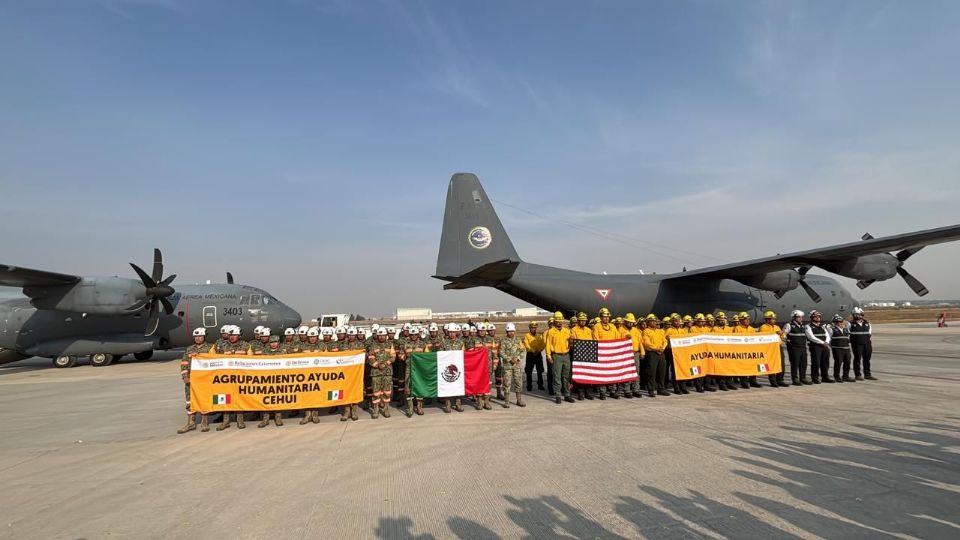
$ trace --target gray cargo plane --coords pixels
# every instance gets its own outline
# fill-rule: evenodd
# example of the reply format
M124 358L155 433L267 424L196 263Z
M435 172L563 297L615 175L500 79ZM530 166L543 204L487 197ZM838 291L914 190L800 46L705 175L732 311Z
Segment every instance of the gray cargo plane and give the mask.
M174 289L171 284L176 274L164 278L161 252L155 249L153 270L149 275L135 264L130 263L140 280L118 277L87 277L36 270L0 264L0 287L21 287L22 295L10 290L0 296L0 365L33 356L52 357L54 366L62 368L74 366L78 356L89 356L91 365L104 366L127 354L134 354L137 359L148 360L154 351L185 347L192 343L192 328L204 327L216 338L223 324L238 324L248 337L257 324L274 328L297 327L302 320L298 313L261 289L235 284L228 272L228 284L185 285Z
M603 306L618 314L629 312L640 314L747 312L754 321L761 319L763 311L771 309L784 321L795 308L808 312L814 308L829 316L835 313L847 316L858 303L838 281L830 277L806 274L813 267L858 280L860 289L899 274L915 293L922 296L929 291L903 268L903 263L924 246L960 239L960 225L951 226L880 238L865 234L862 241L736 263L665 275L601 275L528 263L521 260L477 177L473 173L454 174L449 184L435 278L448 282L443 289L464 289L481 286L492 287L544 309L572 314L580 310L594 315Z

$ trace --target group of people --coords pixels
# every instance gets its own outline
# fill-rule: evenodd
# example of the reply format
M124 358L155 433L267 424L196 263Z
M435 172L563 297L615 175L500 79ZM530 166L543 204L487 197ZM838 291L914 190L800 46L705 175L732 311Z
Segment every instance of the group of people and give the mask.
M793 310L790 322L779 327L776 312L764 312L764 323L755 328L744 311L727 318L726 313L637 317L631 313L614 318L606 307L591 321L583 311L567 320L560 311L549 318L549 328L541 334L538 321L529 322L527 333L520 338L513 323L505 324L505 336L497 336L497 326L491 322L418 326L407 323L395 336L375 324L371 336L354 327L324 328L312 327L286 328L281 336L262 326L254 329L254 340L244 341L239 326L225 325L215 343L208 343L204 327L193 330L194 343L185 352L179 365L185 386L187 422L177 433L193 431L199 427L190 408L189 376L192 357L203 352L227 355L273 355L315 352L363 351L366 356L363 406L373 418L390 417L390 404L395 398L408 417L424 414L423 407L432 400L411 395L410 356L417 352L487 349L489 375L501 407L510 407L510 393L514 392L516 405L523 408L522 390L532 391L535 371L537 390L547 391L558 405L565 401L651 397L733 390L761 387L756 377L703 377L685 381L675 376L670 337L709 333L777 333L788 354L791 378L788 385L783 371L768 374L769 386L776 388L813 384L875 380L870 370L872 327L858 306L849 323L836 314L827 325L818 311L812 311L806 321L803 311ZM610 385L586 385L573 383L570 351L573 340L628 339L632 342L637 381ZM463 411L463 399L469 399L477 410L491 410L492 392L437 400L444 412ZM282 412L261 412L260 428L268 426L271 418L277 426L283 425ZM342 405L340 421L358 420L358 404ZM319 423L319 410L304 410L300 424ZM231 413L224 413L218 432L232 425ZM200 414L200 431L209 431L207 414ZM238 428L245 428L245 414L235 412ZM829 371L831 353L834 359L832 379Z

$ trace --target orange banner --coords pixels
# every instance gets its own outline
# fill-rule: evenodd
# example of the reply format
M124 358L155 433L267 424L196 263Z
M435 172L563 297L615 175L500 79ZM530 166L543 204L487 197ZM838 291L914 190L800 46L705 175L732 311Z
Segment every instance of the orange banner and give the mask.
M191 410L204 413L238 411L274 411L323 408L361 402L363 398L363 373L365 353L352 352L309 353L269 356L223 356L212 354L197 355L192 359L190 377Z
M781 340L777 334L702 334L670 339L676 375L678 380L685 380L708 376L752 376L778 373L782 371Z

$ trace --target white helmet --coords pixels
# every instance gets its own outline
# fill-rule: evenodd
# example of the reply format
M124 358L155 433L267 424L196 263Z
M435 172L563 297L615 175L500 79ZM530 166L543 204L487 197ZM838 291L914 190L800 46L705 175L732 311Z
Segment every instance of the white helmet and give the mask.
M490 331L496 329L496 327L494 323L487 323L486 326L486 330Z
M268 327L262 327L261 330L261 336L265 336L268 337L270 336L272 332L270 328Z
M254 335L260 335L261 330L265 327L261 326L263 325L259 325L255 327L253 331Z
M335 329L335 333L338 334L347 334L349 329L345 327L341 326Z
M509 332L517 330L514 323L507 323L505 327L505 331Z
M308 337L315 337L319 335L319 332L317 327L312 327L308 329L307 334Z
M322 330L322 335L327 336L332 336L333 334L333 329L329 327L324 327Z
M206 336L206 332L205 328L199 327L195 329L194 329L192 333L193 337L204 337Z
M451 331L455 332L459 332L461 331L461 327L459 324L455 323L451 323L450 330Z
M439 331L439 327L434 323L431 323L428 328L429 332L435 332Z
M804 312L801 310L793 310L791 313L791 318L800 317L802 317L801 318L805 316Z
M860 315L864 314L864 310L861 307L857 306L852 309L852 313L855 315Z
M411 323L407 322L402 325L403 330L408 330L412 327Z
M419 333L419 329L415 327L411 326L405 330L409 334L415 334Z
M237 336L241 335L241 330L239 326L233 325L232 325L230 329L230 335L237 335Z
M296 330L293 328L286 328L284 331L284 335L287 336L291 336L296 334Z
M373 331L377 331L380 327L380 325L375 323L376 324L373 324L371 328Z
M347 335L358 335L358 330L355 328L350 327L346 332Z
M223 325L222 327L221 325L220 332L222 334L228 334L230 330L230 325Z
M298 327L297 332L298 335L307 335L308 331L309 331L309 327L305 325L301 325L303 326Z
M378 328L376 331L376 335L379 336L386 336L387 334L387 329L385 328Z
M478 327L476 326L471 325L467 327L465 329L471 333L477 333L478 331Z

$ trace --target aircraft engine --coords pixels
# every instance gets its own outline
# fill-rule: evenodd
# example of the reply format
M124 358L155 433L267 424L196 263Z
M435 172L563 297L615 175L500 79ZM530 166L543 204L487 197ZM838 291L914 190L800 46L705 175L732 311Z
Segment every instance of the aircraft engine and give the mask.
M36 308L103 315L117 315L130 312L126 309L146 296L146 288L139 280L115 277L84 277L77 283L65 286L27 287L23 291L32 298L31 302Z
M801 279L799 272L795 270L782 270L745 278L738 278L737 280L750 287L782 294L797 287Z
M878 253L841 261L833 265L829 269L837 274L854 279L864 281L880 281L889 279L897 275L897 270L901 265L901 261L894 256L886 253Z

